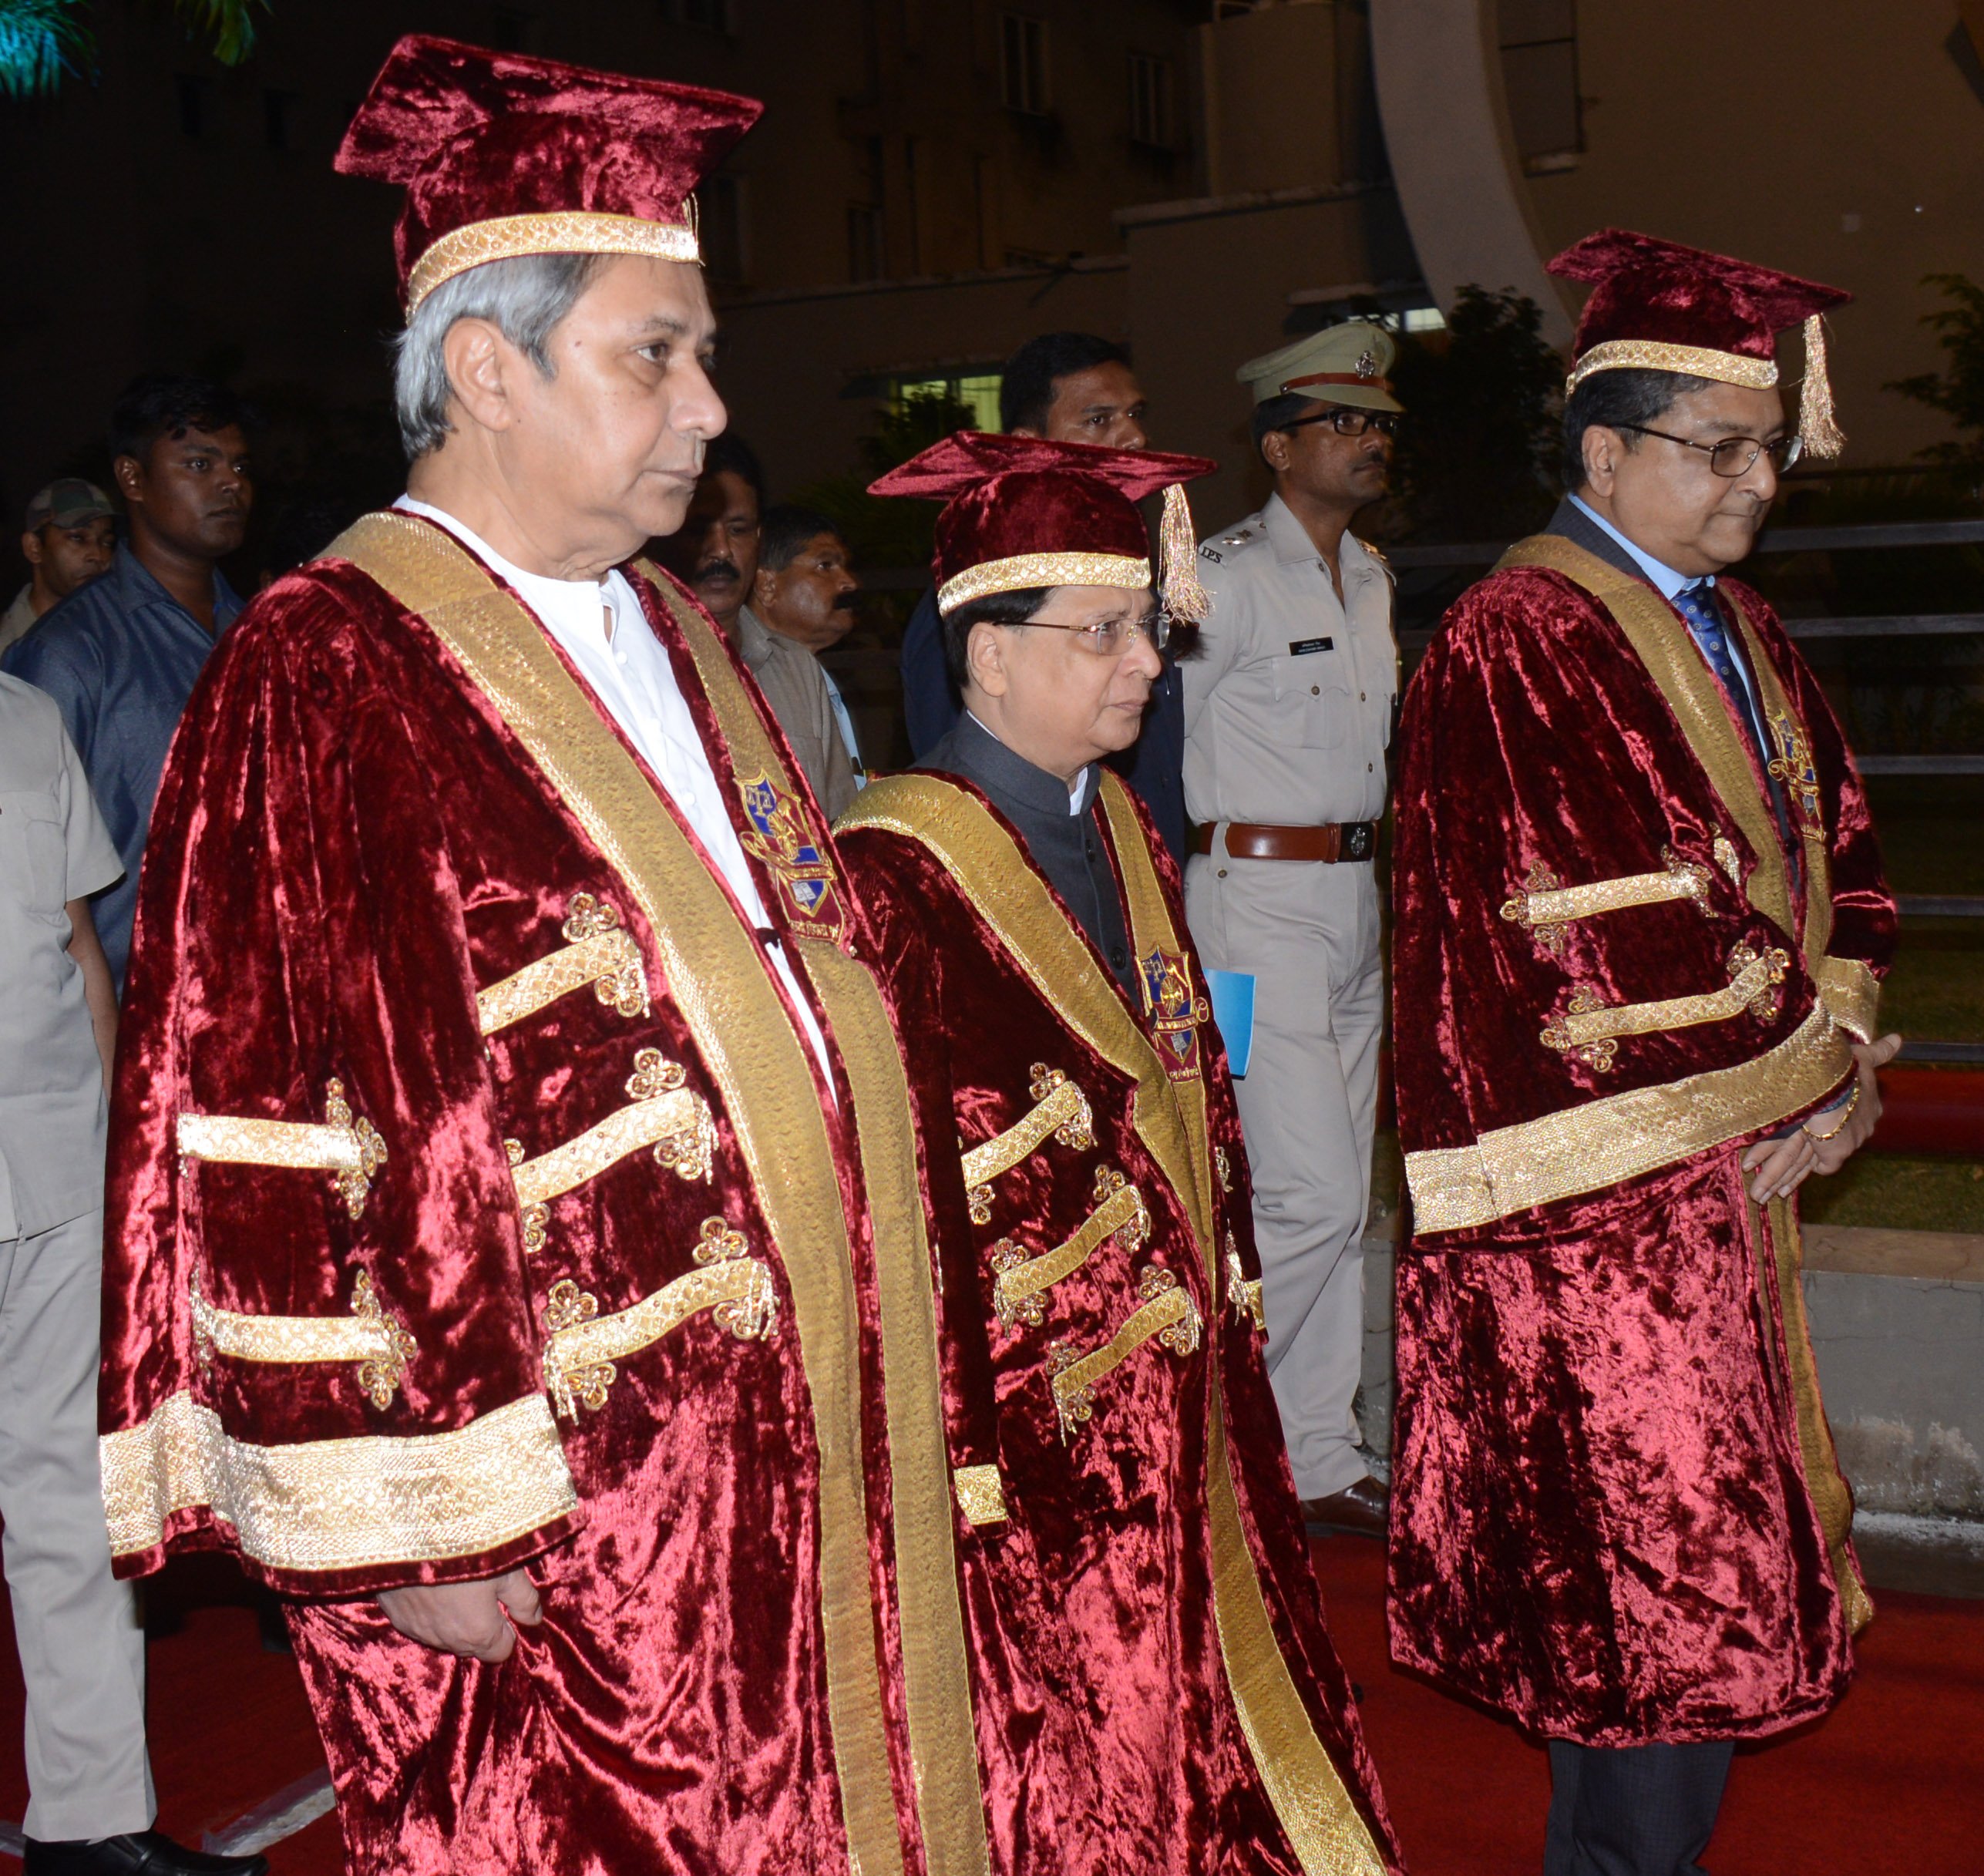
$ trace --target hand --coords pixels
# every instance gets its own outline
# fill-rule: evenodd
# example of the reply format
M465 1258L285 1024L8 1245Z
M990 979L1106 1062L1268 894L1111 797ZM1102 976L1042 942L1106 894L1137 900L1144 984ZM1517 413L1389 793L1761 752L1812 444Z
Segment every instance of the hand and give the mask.
M1876 1072L1893 1059L1903 1044L1901 1035L1891 1034L1873 1043L1854 1044L1860 1099L1841 1130L1829 1140L1816 1141L1814 1172L1828 1175L1838 1171L1871 1136L1881 1118L1882 1109ZM1810 1116L1804 1125L1807 1131L1828 1132L1838 1123L1837 1112Z
M539 1592L523 1570L516 1569L492 1579L444 1585L417 1585L382 1591L378 1599L380 1607L396 1629L412 1639L439 1652L494 1663L507 1659L515 1647L513 1622L536 1626L543 1620Z
M1777 1138L1757 1141L1743 1158L1742 1171L1755 1175L1748 1188L1751 1200L1761 1205L1774 1199L1788 1197L1817 1166L1818 1144L1806 1129L1800 1126Z

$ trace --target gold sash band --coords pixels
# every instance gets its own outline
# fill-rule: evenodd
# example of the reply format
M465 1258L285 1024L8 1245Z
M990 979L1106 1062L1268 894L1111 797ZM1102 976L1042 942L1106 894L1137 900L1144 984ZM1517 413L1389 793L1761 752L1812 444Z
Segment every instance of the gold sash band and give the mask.
M596 1299L566 1279L553 1286L547 1301L546 1320L554 1325L543 1357L546 1381L555 1410L563 1419L575 1420L580 1400L595 1410L603 1407L617 1373L614 1363L648 1347L697 1314L711 1310L719 1324L740 1340L767 1339L775 1327L776 1295L768 1266L762 1259L738 1256L688 1272L624 1310L600 1316Z
M356 1363L361 1387L382 1411L389 1406L409 1363L419 1352L413 1336L380 1304L368 1273L361 1270L355 1278L351 1316L345 1318L247 1314L218 1308L208 1302L195 1281L191 1293L191 1313L196 1351L203 1367L215 1353L245 1362L264 1363Z
M1136 1185L1121 1182L1116 1174L1113 1187L1074 1234L1052 1250L1022 1261L994 1262L994 1309L1001 1327L1010 1330L1017 1319L1037 1325L1043 1316L1037 1300L1045 1291L1079 1269L1100 1245L1118 1236L1126 1252L1133 1252L1147 1240L1152 1225L1145 1201ZM1106 1183L1107 1168L1098 1175L1098 1188Z
M182 1158L210 1162L332 1172L351 1219L361 1216L373 1178L388 1159L384 1141L366 1120L354 1117L338 1080L327 1083L327 1122L321 1124L275 1121L253 1118L181 1113L177 1120L177 1143Z
M1451 1231L1488 1223L1522 1210L1604 1188L1674 1163L1733 1138L1777 1124L1811 1105L1838 1084L1855 1065L1848 1036L1821 1006L1815 1008L1792 1036L1752 1061L1656 1086L1626 1091L1481 1135L1471 1146L1410 1152L1404 1163L1418 1233Z
M1037 1104L1010 1128L963 1154L961 1160L967 1188L984 1186L1027 1158L1051 1135L1058 1137L1064 1145L1079 1148L1094 1145L1092 1112L1088 1101L1079 1085L1059 1072L1035 1064L1033 1071Z
M1093 1417L1093 1390L1098 1382L1153 1337L1162 1336L1166 1346L1181 1356L1192 1353L1199 1346L1202 1326L1198 1309L1173 1274L1153 1266L1145 1271L1140 1288L1149 1298L1125 1321L1111 1341L1083 1356L1066 1344L1058 1344L1051 1357L1051 1385L1064 1444L1075 1427Z

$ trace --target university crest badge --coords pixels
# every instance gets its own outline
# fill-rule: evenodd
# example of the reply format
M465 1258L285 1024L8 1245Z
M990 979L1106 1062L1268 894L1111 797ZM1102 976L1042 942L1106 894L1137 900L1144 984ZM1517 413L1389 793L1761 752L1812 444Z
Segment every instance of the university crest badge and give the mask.
M1189 953L1170 953L1158 947L1140 961L1140 974L1154 1040L1172 1080L1190 1080L1199 1074L1198 1027L1210 1015L1206 1000L1195 997L1189 968Z
M1786 711L1773 711L1770 721L1771 739L1780 752L1767 764L1770 775L1795 792L1801 815L1801 831L1823 832L1818 778L1808 737L1801 726Z
M741 844L776 879L792 916L795 933L838 941L842 929L833 863L813 841L792 803L765 775L738 778L737 785L752 831L743 836Z

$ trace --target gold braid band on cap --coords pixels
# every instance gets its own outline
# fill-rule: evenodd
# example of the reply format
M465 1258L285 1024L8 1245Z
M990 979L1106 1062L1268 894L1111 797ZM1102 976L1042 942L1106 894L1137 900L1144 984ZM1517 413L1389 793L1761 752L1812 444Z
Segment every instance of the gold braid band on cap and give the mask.
M1064 586L1102 587L1132 590L1150 587L1153 579L1149 560L1108 553L1044 552L1010 556L984 563L953 577L938 590L938 610L943 616L972 601L1005 592Z
M1612 369L1650 369L1689 375L1754 389L1774 388L1780 380L1775 361L1753 358L1714 349L1649 341L1613 340L1595 346L1577 361L1566 380L1567 395L1592 375Z
M409 321L427 295L448 280L472 267L496 261L543 254L624 254L698 264L701 258L697 232L691 226L660 223L624 215L588 211L563 211L505 217L470 224L442 237L424 252L409 274L407 286L407 316Z

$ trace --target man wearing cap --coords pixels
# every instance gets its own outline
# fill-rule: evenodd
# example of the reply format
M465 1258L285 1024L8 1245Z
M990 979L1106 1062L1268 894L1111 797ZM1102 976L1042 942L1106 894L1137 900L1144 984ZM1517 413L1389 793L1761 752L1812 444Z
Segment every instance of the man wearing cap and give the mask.
M1186 804L1197 833L1185 886L1187 916L1206 965L1254 979L1252 1057L1236 1089L1250 1162L1268 1330L1268 1365L1303 1510L1313 1522L1376 1537L1384 1531L1385 1491L1365 1467L1353 1407L1362 1361L1363 1229L1368 1206L1384 993L1374 861L1398 678L1389 571L1348 529L1357 512L1385 493L1391 437L1401 411L1385 377L1396 350L1390 335L1369 321L1349 321L1242 366L1238 376L1254 393L1253 438L1276 486L1266 507L1201 546L1197 568L1211 602L1196 651L1183 659Z
M915 773L874 780L839 824L842 854L876 921L926 1142L949 1457L970 1531L960 1546L994 1868L1004 1876L1209 1871L1377 1875L1397 1858L1342 1669L1327 1635L1259 1350L1259 1284L1232 1087L1178 914L1176 872L1148 814L1104 760L1137 737L1167 635L1137 499L1165 489L1176 548L1164 586L1167 612L1191 617L1200 609L1181 482L1215 466L1204 459L963 432L882 479L873 492L946 499L936 530L936 591L966 712Z
M113 511L106 496L91 483L76 478L63 478L42 489L29 504L20 545L30 566L31 579L0 617L0 653L4 653L59 601L109 570L116 547Z
M224 387L200 378L150 373L127 385L113 405L109 429L113 474L126 506L130 538L116 549L109 572L62 600L5 658L5 668L55 698L122 862L122 877L93 901L93 919L120 996L126 982L143 853L166 753L209 656L242 607L220 564L241 546L253 502L244 404Z
M108 1230L102 1459L113 1552L125 1575L216 1545L288 1599L296 1652L336 1781L352 1871L972 1872L985 1857L929 1306L911 1108L896 1046L819 811L730 647L684 588L631 555L681 525L704 445L725 420L706 371L715 335L688 196L759 114L752 100L413 36L398 45L347 133L338 166L404 187L398 253L409 318L395 372L409 493L264 591L215 657L161 788L120 1054Z
M1395 891L1396 1075L1416 1236L1397 1268L1398 1407L1390 1569L1393 1656L1549 1739L1554 1788L1545 1866L1550 1876L1690 1876L1712 1831L1736 1740L1762 1739L1823 1715L1845 1690L1855 1632L1872 1614L1848 1538L1851 1508L1821 1406L1801 1291L1797 1187L1844 1164L1878 1118L1875 1071L1900 1044L1878 1037L1877 997L1896 928L1859 778L1820 688L1767 604L1725 572L1748 552L1791 462L1838 451L1818 315L1848 296L1792 275L1612 230L1559 255L1552 271L1589 284L1564 415L1568 501L1455 605L1415 679L1404 717ZM1775 335L1804 321L1806 373L1795 424L1779 401Z

